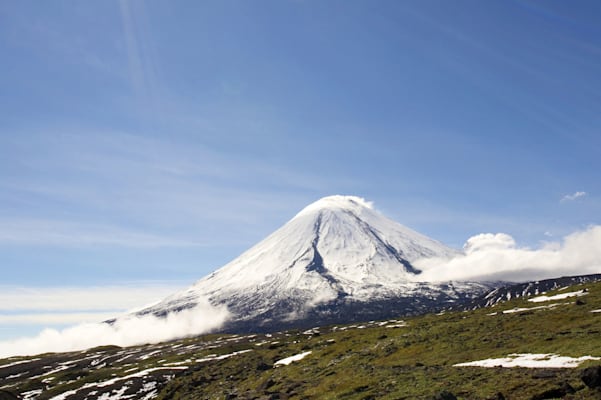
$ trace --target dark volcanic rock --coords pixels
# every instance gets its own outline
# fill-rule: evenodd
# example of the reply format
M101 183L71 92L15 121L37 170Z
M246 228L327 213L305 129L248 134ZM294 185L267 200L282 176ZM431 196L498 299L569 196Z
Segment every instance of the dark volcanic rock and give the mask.
M358 301L346 298L340 298L316 305L313 309L305 311L303 319L293 320L286 320L283 316L290 315L295 309L295 304L287 304L288 300L277 302L273 305L272 309L254 318L233 320L226 322L219 332L236 334L255 333L267 333L293 329L306 329L319 326L381 320L403 316L413 316L439 312L447 309L450 302L456 305L469 304L478 291L483 292L485 287L473 288L473 292L458 292L450 296L442 292L434 294L428 292L427 284L423 286L424 295L413 294L406 297L394 297L369 301ZM244 308L252 299L245 302L235 313L242 314L247 312Z
M259 371L266 371L272 369L273 369L273 365L270 365L263 362L261 362L257 365L256 370Z
M539 370L535 370L532 376L535 379L549 379L556 378L558 371L555 369L543 369Z
M2 390L0 390L0 400L17 400L20 398L10 392Z
M545 391L532 397L531 400L544 400L562 398L567 395L572 394L576 392L574 388L568 383L564 381L559 387Z
M442 391L431 398L433 399L431 400L457 400L457 397L453 394L452 393L445 390L446 391Z
M580 376L582 380L588 387L593 388L601 388L601 366L594 366L585 369L581 372Z

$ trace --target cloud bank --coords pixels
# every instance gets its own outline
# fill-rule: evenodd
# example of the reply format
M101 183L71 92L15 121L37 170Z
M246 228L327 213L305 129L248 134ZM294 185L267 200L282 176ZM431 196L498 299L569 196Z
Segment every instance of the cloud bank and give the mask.
M424 259L414 262L415 266L424 272L419 276L419 281L431 281L436 282L454 280L487 281L511 281L518 282L545 279L563 276L601 273L601 226L596 225L580 232L573 233L567 236L560 242L547 243L537 249L518 247L514 239L509 235L502 233L485 233L471 237L464 246L464 254L458 256L451 259Z
M120 316L114 324L100 323L87 323L78 325L61 330L46 329L36 336L32 337L0 342L0 357L8 357L18 355L31 355L49 352L61 352L81 350L102 345L130 346L148 343L156 343L182 337L205 333L222 325L229 318L229 313L225 307L214 307L205 301L193 308L170 314L163 318L150 315L140 317L132 315Z

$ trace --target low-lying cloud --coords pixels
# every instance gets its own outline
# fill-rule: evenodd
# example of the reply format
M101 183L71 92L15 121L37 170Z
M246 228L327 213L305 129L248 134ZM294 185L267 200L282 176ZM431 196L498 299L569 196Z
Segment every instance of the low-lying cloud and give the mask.
M493 234L489 233L481 234L471 237L464 246L464 253L451 259L423 259L415 262L415 266L424 272L418 276L421 281L447 281L451 280L462 281L508 281L519 282L552 278L563 276L601 273L601 226L592 226L585 230L568 235L560 242L547 243L536 249L519 247L511 236L503 233Z
M31 355L49 352L61 352L81 350L102 345L130 346L148 343L156 343L173 339L205 333L221 326L230 316L225 306L217 307L210 305L207 301L203 301L193 308L169 314L165 317L157 317L153 315L137 316L131 314L119 317L114 323L86 323L60 330L52 329L46 329L36 336L32 337L0 342L0 357L6 357L18 355Z

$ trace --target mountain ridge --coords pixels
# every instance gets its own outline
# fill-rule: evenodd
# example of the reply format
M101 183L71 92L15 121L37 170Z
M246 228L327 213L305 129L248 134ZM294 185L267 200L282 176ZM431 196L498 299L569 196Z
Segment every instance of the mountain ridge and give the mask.
M502 302L541 294L552 290L569 287L574 285L601 281L601 274L590 274L586 275L564 276L561 277L541 280L518 283L507 283L483 295L473 299L459 308L465 310L469 310L487 307L491 307Z

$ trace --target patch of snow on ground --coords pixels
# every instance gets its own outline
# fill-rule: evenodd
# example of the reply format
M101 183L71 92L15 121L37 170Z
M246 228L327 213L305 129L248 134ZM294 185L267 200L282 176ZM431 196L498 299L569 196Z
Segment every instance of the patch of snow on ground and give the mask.
M302 353L282 359L275 362L274 366L287 365L288 365L293 362L295 362L301 360L307 356L308 355L312 353L312 351L309 351Z
M155 389L153 389L153 390L149 392L143 397L139 400L149 400L154 398L158 396L158 391Z
M550 301L559 300L571 297L578 297L583 296L588 294L589 293L582 290L574 292L568 292L552 296L538 296L527 300L530 302L536 302L534 303Z
M40 360L40 358L36 358L34 359L29 359L15 362L8 364L0 365L0 369L5 368L11 367L17 365L25 363L27 363Z
M579 366L582 362L590 360L600 360L600 357L584 356L575 358L553 354L536 354L524 353L522 354L511 354L504 358L488 359L463 363L455 364L454 367L468 367L472 366L477 367L493 368L499 366L509 368L513 367L536 368L574 368Z
M158 391L156 390L151 390L153 391L149 392L143 397L139 400L149 400L154 398L158 396Z
M99 365L104 361L112 357L110 354L109 356L108 356L101 358L92 360L92 361L90 364L90 366L95 367Z
M193 360L191 359L185 359L187 360L177 362L165 363L164 366L175 366L189 364L193 362ZM165 362L167 360L161 360Z
M42 393L42 389L36 389L38 390L34 390L22 393L21 395L23 400L28 400L38 398L36 397Z
M62 364L53 370L49 371L48 371L42 374L35 376L30 377L30 379L37 378L39 378L57 373L68 369L71 368L71 365L67 364Z
M201 359L197 359L196 362L205 362L212 361L221 360L240 354L252 351L252 349L246 349L248 350L244 350L218 356L213 354Z
M161 370L179 370L188 369L188 367L156 367L152 368L137 372L138 373L131 374L124 377L117 377L106 381L87 384L82 387L83 388L90 386L100 387L109 386L119 381L128 379L135 378L143 377L149 374L149 373Z
M161 353L161 350L156 350L143 355L139 357L139 360L146 360L155 355Z
M112 385L119 381L126 380L134 378L140 378L145 376L152 372L163 370L179 370L188 369L188 367L157 367L148 369L132 374L122 377L116 377L105 381L88 383L79 388L75 390L70 390L51 398L50 400L63 400L79 391L94 387L104 387Z
M125 356L114 361L115 364L122 362L129 358L133 356L133 354L129 354L125 355Z
M28 373L28 371L25 371L27 372L23 372L18 374L11 375L4 378L5 379L7 380L12 379L18 378Z
M541 306L526 308L515 308L503 311L503 314L507 314L516 313L534 310L545 309L552 309L556 307L562 303L555 303L545 306ZM568 303L563 303L566 304L570 304ZM495 315L493 314L488 314L491 315Z
M124 386L122 387L113 391L101 394L97 399L98 400L118 400L130 398L133 396L124 396L126 391L130 388L128 386Z
M595 313L601 313L601 309L596 309L598 310L593 310L590 312Z
M75 390L70 390L62 393L58 395L51 398L50 400L63 400L72 395L76 394L79 389Z
M399 323L387 325L384 327L389 328L398 328L405 327L408 325L405 322L401 321Z

